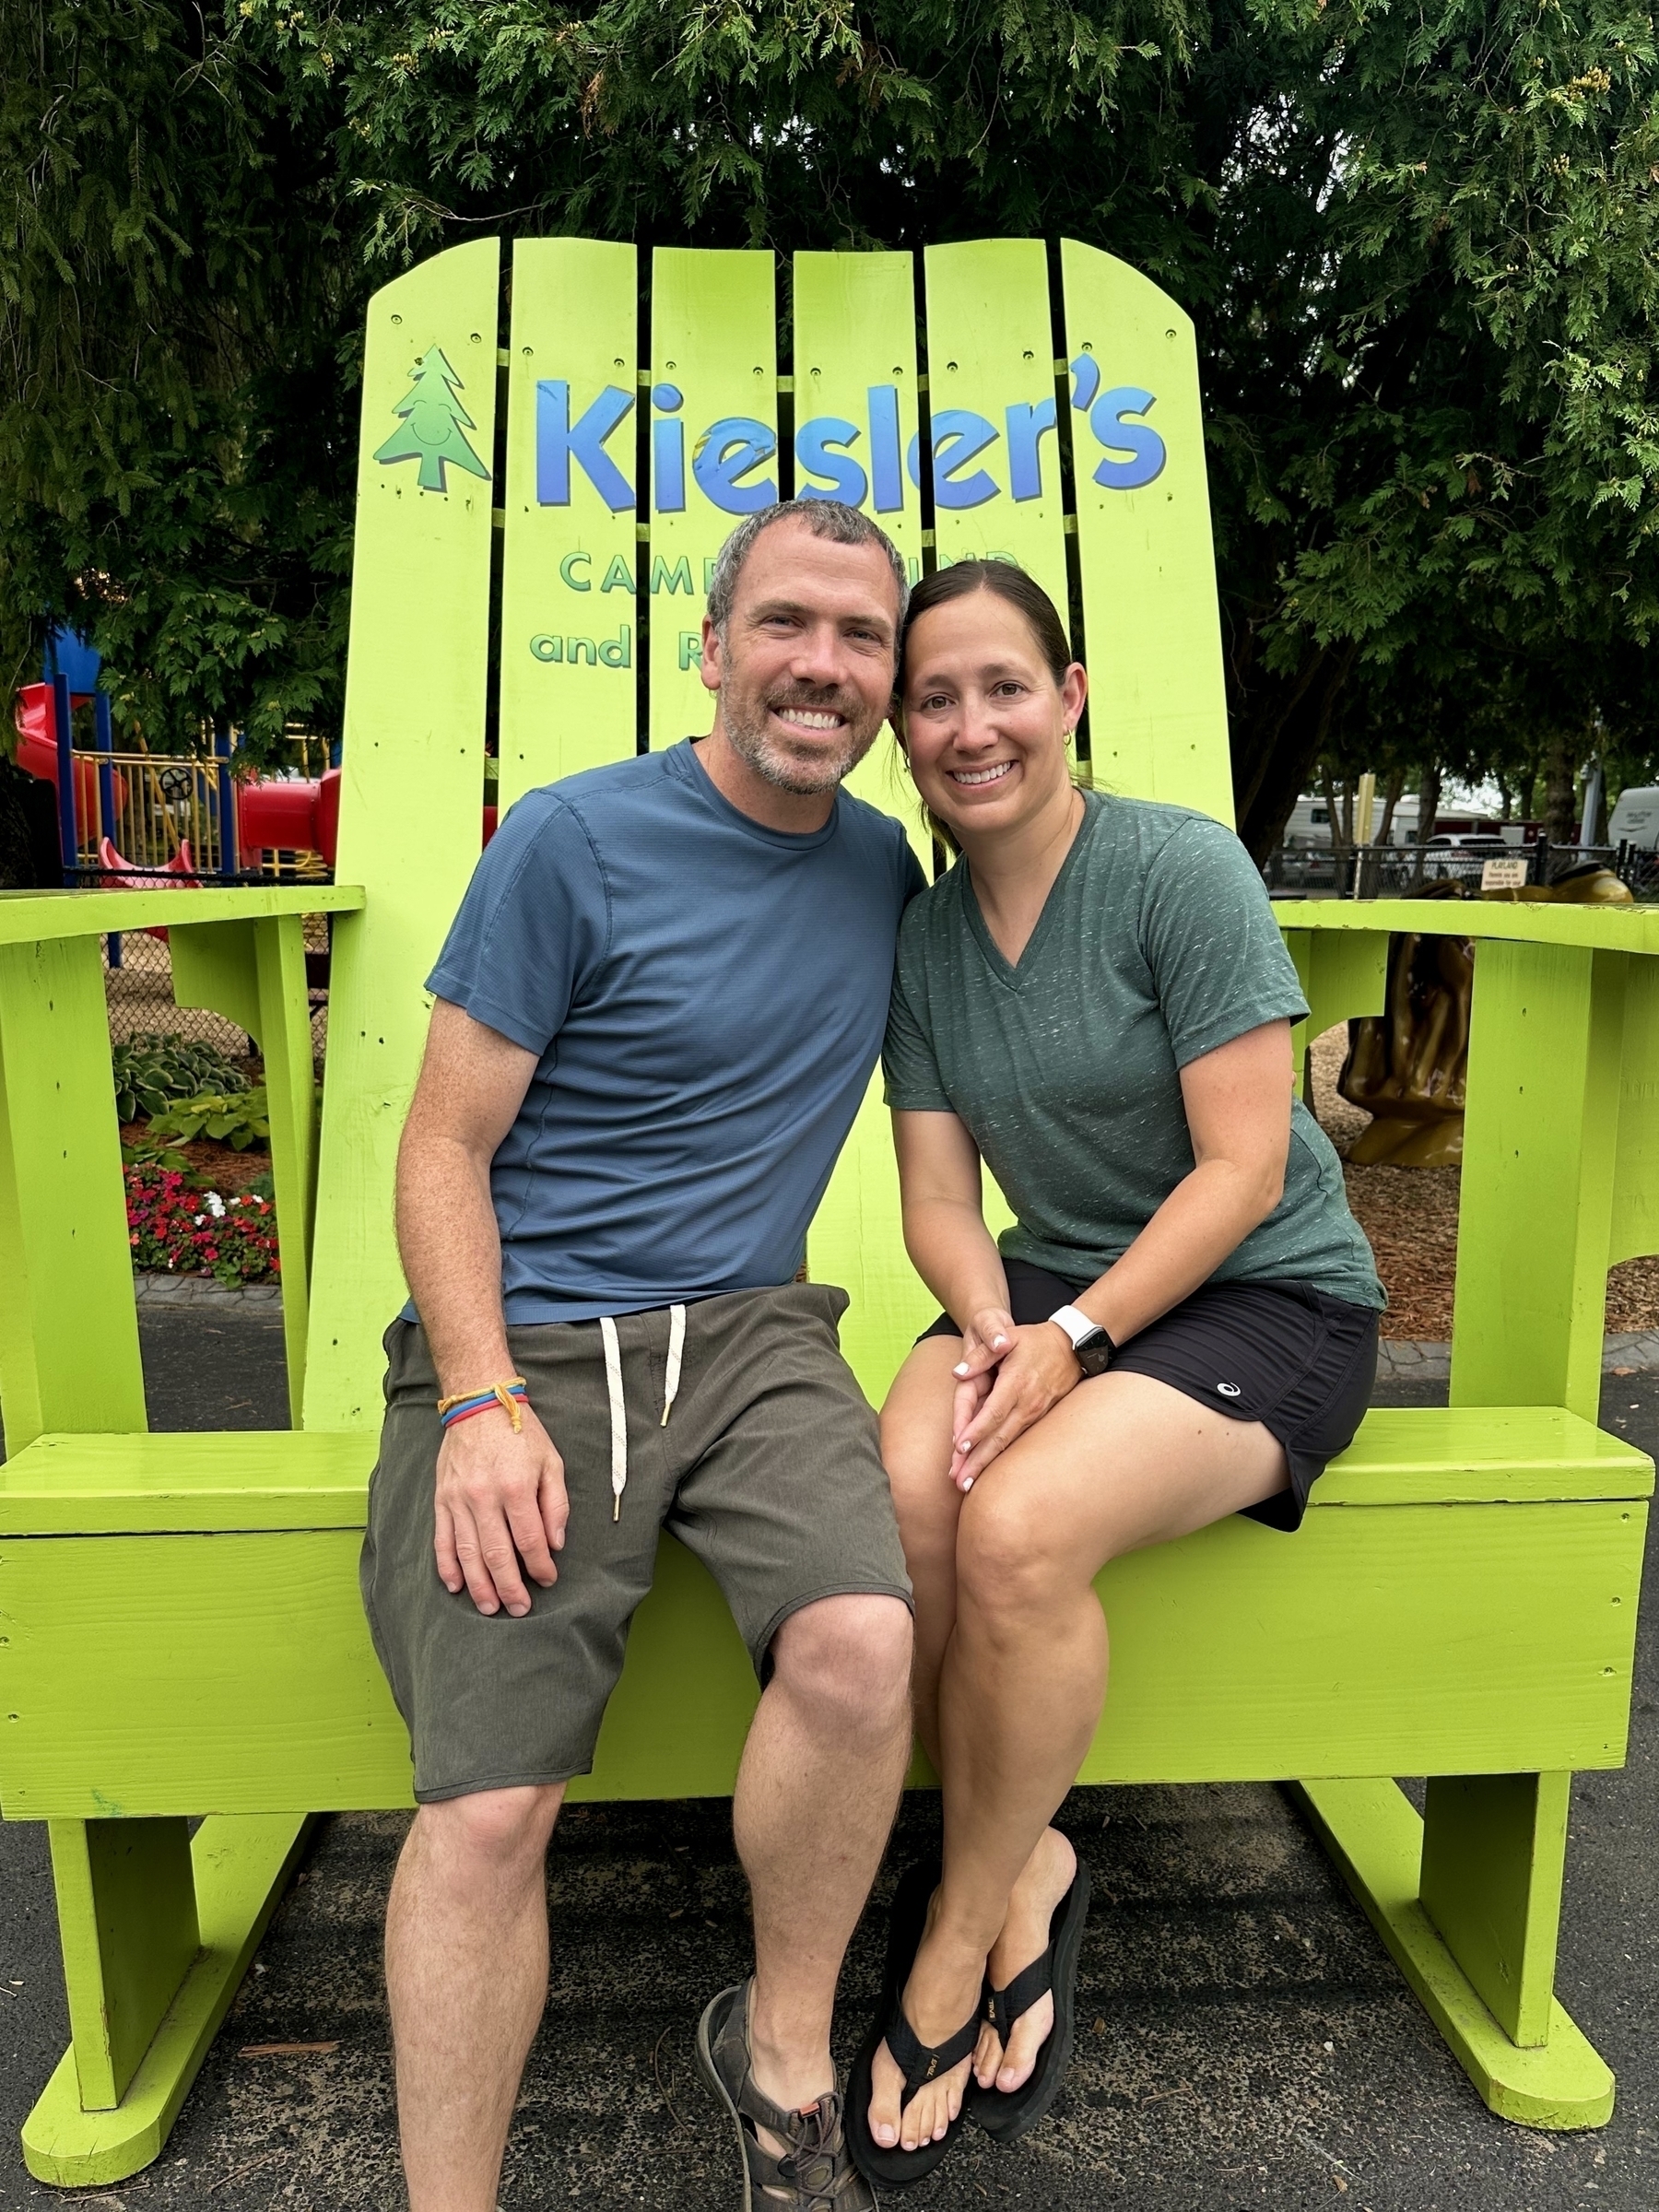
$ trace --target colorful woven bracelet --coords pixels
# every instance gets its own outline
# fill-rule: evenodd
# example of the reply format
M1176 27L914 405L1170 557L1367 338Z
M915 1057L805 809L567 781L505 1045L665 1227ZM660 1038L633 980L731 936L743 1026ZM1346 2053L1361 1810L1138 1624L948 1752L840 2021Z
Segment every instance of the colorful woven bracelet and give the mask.
M527 1402L527 1386L524 1378L513 1376L492 1385L485 1391L455 1394L437 1401L441 1423L445 1429L499 1406L508 1412L515 1433L523 1429L521 1406Z

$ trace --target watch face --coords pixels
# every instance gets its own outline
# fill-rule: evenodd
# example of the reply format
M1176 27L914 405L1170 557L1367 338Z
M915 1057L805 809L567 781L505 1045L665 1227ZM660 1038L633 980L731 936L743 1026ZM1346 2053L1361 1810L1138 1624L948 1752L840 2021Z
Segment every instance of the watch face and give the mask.
M1114 1348L1112 1340L1104 1328L1097 1327L1081 1339L1073 1348L1085 1376L1091 1377L1106 1372L1110 1367Z

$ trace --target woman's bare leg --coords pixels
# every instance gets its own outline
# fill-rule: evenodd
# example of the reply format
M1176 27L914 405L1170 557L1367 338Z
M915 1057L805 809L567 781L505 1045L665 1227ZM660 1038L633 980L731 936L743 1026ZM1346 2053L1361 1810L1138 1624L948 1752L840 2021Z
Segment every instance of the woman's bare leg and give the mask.
M934 1765L939 1769L938 1682L956 1618L956 1553L960 1513L966 1499L951 1478L952 1415L960 1338L928 1338L915 1347L896 1378L881 1414L881 1438L916 1603L912 1698L917 1735ZM1046 1828L1013 1889L1003 1931L989 1960L998 1987L1045 1947L1047 1924L1075 1870L1075 1854L1065 1837ZM971 2059L972 2070L986 2088L995 2079L1003 2053L999 2038L988 2025ZM901 2076L883 2047L877 2055L877 2109L901 2093ZM946 2121L955 2116L967 2083L967 2063L954 2073ZM1005 1957L1014 1961L997 1972Z
M924 1339L912 1351L893 1383L880 1416L881 1451L890 1481L914 1598L915 1618L912 1699L917 1734L936 1769L939 1761L938 1681L956 1614L956 1550L959 1515L966 1500L951 1479L953 1401L956 1384L951 1370L961 1356L961 1339L953 1336Z
M1184 1535L1277 1492L1287 1479L1283 1449L1261 1425L1236 1422L1145 1376L1112 1373L1081 1384L987 1469L959 1510L954 1619L941 1670L937 1704L946 1831L946 1876L904 1996L907 2016L924 2044L942 2041L972 2013L988 1959L998 1986L1045 1947L1046 1914L1011 1911L1012 1895L1034 1855L1055 1900L1069 1881L1068 1857L1049 1848L1044 1832L1072 1783L1097 1726L1106 1686L1107 1635L1091 1583L1104 1562L1127 1551ZM943 2134L963 2096L968 2064L922 2088L900 2116L900 2077L884 2051L878 2054L870 2121L877 2141L912 2147ZM1046 1998L1017 2027L994 2078L1010 2089L1027 2078L1053 2018Z

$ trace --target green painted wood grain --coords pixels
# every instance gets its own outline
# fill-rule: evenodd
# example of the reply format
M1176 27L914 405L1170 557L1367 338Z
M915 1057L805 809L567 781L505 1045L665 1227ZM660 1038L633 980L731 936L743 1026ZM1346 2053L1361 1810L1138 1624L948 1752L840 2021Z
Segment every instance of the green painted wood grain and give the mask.
M671 385L682 394L683 406L668 417L652 406L652 421L677 420L684 424L685 506L681 512L663 512L653 477L649 529L650 739L655 749L712 728L713 702L701 685L700 625L706 606L706 568L742 517L721 510L700 488L692 468L695 454L708 428L724 418L748 418L762 423L777 439L775 262L771 253L660 248L652 254L652 386ZM746 488L780 480L775 455L743 478Z
M340 920L335 931L305 1407L307 1425L331 1429L379 1426L380 1336L406 1295L391 1225L395 1153L423 1048L429 1003L422 986L480 853L493 486L452 466L443 491L422 490L414 464L378 461L416 362L438 347L459 377L475 453L493 467L499 242L490 239L451 249L377 292L368 312L337 875L366 888L367 911Z
M218 920L241 919L274 914L302 914L361 910L365 900L361 886L344 882L335 884L265 884L162 892L0 890L0 946Z
M1066 240L1060 248L1067 360L1092 359L1100 368L1101 390L1135 387L1154 396L1143 418L1165 441L1165 466L1153 481L1132 491L1100 486L1093 474L1106 454L1085 413L1071 409L1077 540L1091 696L1089 740L1093 771L1105 789L1201 809L1231 827L1235 816L1194 332L1190 318L1140 272L1095 248Z
M846 450L870 478L872 452L869 394L872 388L894 387L901 455L918 429L915 267L910 253L800 253L793 257L794 394L795 425L829 416L852 422L860 435ZM923 545L921 492L900 465L901 507L877 510L869 487L860 505L892 540L907 562L912 582L921 574ZM796 495L804 496L811 483L829 480L811 477L797 465Z
M1417 1895L1424 1842L1423 1823L1404 1792L1391 1778L1311 1780L1296 1791L1311 1822L1434 2024L1489 2108L1503 2118L1536 2128L1558 2130L1599 2127L1611 2116L1615 2096L1614 2077L1559 2002L1551 2007L1546 2044L1519 2048L1501 2030L1424 1912Z
M312 1040L302 924L299 917L275 917L253 924L258 1013L271 1134L272 1173L281 1253L281 1287L290 1417L297 1428L302 1419L306 1358L310 1324L310 1277L314 1223L318 1121Z
M262 1055L271 1135L272 1173L281 1253L281 1288L290 1415L297 1424L301 1415L309 1315L309 1264L313 1218L316 1132L312 1045L301 917L290 914L176 925L170 933L173 994L180 1007L209 1007L249 1034Z
M237 918L172 928L169 939L174 1003L182 1008L208 1008L218 1013L258 1042L262 1027L253 924L252 918Z
M1066 620L1069 592L1064 536L1065 503L1057 431L1040 439L1041 496L1016 502L1010 493L1006 412L1012 406L1057 405L1046 253L1041 240L998 239L927 247L924 255L929 407L936 442L941 413L957 408L980 414L996 429L997 440L960 472L965 478L980 468L998 486L999 496L971 509L935 507L935 547L940 566L972 556L1005 555L1038 580Z
M144 2055L130 2087L115 2111L88 2112L81 2104L74 2048L67 2052L22 2127L22 2148L31 2176L57 2188L102 2189L138 2171L157 2158L302 1853L312 1822L304 1815L274 1817L208 1817L197 1827L189 1849L202 1947Z
M315 1430L42 1436L0 1465L0 1533L22 1535L361 1527L377 1443L362 1430L334 1434ZM1653 1493L1653 1464L1645 1453L1561 1407L1372 1408L1348 1450L1330 1464L1315 1495L1318 1509L1398 1504L1643 1500Z
M1282 929L1366 934L1408 932L1428 935L1444 935L1615 950L1650 956L1659 953L1659 908L1618 905L1522 904L1495 900L1426 901L1402 898L1370 900L1276 898L1271 904Z
M0 1252L0 1394L8 1450L18 1449L42 1430L143 1430L146 1415L100 952L97 938L79 936L53 942L0 945L0 1107L8 1135L0 1160L0 1231L6 1241Z
M110 2110L120 2103L201 1944L186 1818L177 1816L159 1819L52 1821L50 1841L59 1930L80 2100L88 2110Z
M1115 1653L1112 1690L1084 1781L1246 1780L1350 1773L1512 1771L1618 1765L1623 1759L1646 1506L1636 1502L1313 1509L1295 1544L1240 1519L1112 1564L1100 1581ZM356 1530L274 1535L110 1536L65 1541L0 1536L0 1603L14 1640L6 1655L5 1812L9 1818L380 1806L408 1802L407 1743L371 1651L356 1585ZM752 1673L714 1583L666 1537L655 1586L638 1616L597 1770L581 1795L641 1798L729 1790L756 1692Z
M1430 1778L1426 1794L1420 1895L1423 1909L1505 2032L1520 2047L1538 2047L1549 2039L1571 1775L1555 1772Z
M798 253L793 262L794 419L797 427L815 418L832 417L853 423L860 433L849 454L871 476L870 389L890 385L896 392L901 453L917 431L919 417L914 261L901 253ZM845 785L854 794L903 820L925 872L932 873L932 843L896 740L886 726ZM920 579L923 562L921 493L901 466L902 507L877 512L869 488L861 505L894 543L905 562L912 583ZM797 493L814 481L797 470Z
M1631 959L1626 979L1624 1045L1621 1065L1619 1114L1611 1228L1610 1264L1659 1253L1659 960Z
M1471 1023L1450 1394L1454 1406L1561 1405L1592 1418L1598 1406L1618 1106L1625 955L1567 946L1514 945L1488 939L1478 946Z
M537 502L535 387L545 379L570 385L570 420L577 423L607 385L625 391L637 405L638 270L634 246L577 238L519 240L513 248L501 619L500 792L503 808L526 790L636 751L640 623L635 593L640 504L614 512L582 468L571 465L568 506ZM630 407L604 446L637 494L635 413ZM571 647L577 638L594 648L592 658ZM608 661L596 655L601 642L612 648Z
M376 1459L378 1439L369 1431L246 1431L132 1435L46 1434L0 1465L0 1533L53 1535L265 1529L293 1530L364 1526L369 1477Z
M1356 1017L1381 1014L1385 1002L1388 942L1385 937L1287 930L1285 940L1295 964L1302 993L1310 1006L1309 1018L1292 1027L1290 1044L1297 1095L1301 1096L1308 1044L1333 1026Z

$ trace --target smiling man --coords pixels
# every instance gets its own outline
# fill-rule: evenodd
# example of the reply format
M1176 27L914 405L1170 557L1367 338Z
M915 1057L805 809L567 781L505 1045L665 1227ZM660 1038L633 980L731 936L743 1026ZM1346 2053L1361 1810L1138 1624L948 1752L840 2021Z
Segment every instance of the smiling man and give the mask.
M665 1524L704 1561L724 1591L764 1687L736 1781L734 1830L753 1897L756 1974L708 2005L698 2038L704 2070L736 2124L748 2172L737 2200L793 2212L866 2212L875 2200L847 2158L829 2034L840 1962L878 1865L909 1752L910 1593L872 1415L838 1349L843 1291L799 1280L806 1230L864 1093L883 1034L900 913L923 879L900 825L839 790L888 712L907 584L891 543L854 510L820 500L781 504L744 522L721 553L704 625L703 681L715 698L710 735L575 776L520 799L481 862L429 984L438 1000L398 1165L398 1233L413 1301L388 1333L387 1411L361 1569L377 1651L412 1736L418 1806L390 1898L386 1946L403 2152L413 2212L491 2212L522 2066L545 2004L549 1959L543 1863L568 1779L586 1771Z

